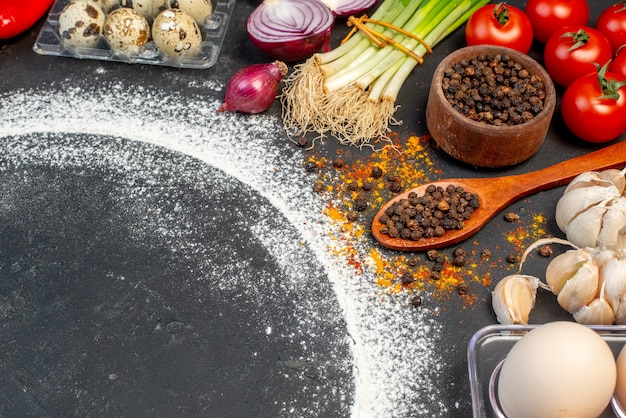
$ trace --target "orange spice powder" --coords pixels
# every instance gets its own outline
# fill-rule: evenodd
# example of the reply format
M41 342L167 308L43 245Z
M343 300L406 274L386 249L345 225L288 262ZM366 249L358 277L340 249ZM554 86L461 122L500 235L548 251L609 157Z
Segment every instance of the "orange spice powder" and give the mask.
M424 293L439 301L447 301L453 298L461 298L464 307L471 307L479 298L472 289L491 287L493 270L513 268L501 256L494 258L483 258L481 244L476 241L464 244L466 255L464 264L455 265L451 249L441 250L446 260L439 264L438 271L433 275L434 262L422 253L405 253L389 250L379 245L371 235L371 221L378 208L395 194L389 190L390 177L400 183L403 191L427 183L441 176L441 172L429 156L429 137L410 136L405 141L395 140L393 145L371 154L366 160L358 159L348 164L339 161L342 153L347 156L352 151L348 148L339 151L335 162L325 157L311 157L308 162L319 167L316 189L328 200L323 214L330 219L332 227L331 235L336 245L328 250L333 254L342 258L360 274L365 271L372 272L381 289L392 294ZM545 218L540 214L535 214L529 224L522 221L506 233L506 241L520 252L535 239L545 235ZM367 208L357 208L355 202L359 197L367 201ZM380 176L374 176L375 169L379 170Z

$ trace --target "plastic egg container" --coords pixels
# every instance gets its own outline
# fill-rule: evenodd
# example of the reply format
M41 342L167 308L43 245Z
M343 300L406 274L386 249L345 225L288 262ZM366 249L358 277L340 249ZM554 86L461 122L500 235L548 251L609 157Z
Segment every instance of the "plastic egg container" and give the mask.
M501 373L504 362L514 346L526 335L541 325L502 325L498 324L484 327L475 333L468 344L468 360L469 378L472 398L473 418L509 418L504 413L500 403L499 394ZM607 344L614 359L619 359L622 351L626 346L626 326L619 325L601 326L586 326L597 333ZM602 418L626 418L624 411L614 396L607 408L597 417ZM553 347L548 347L541 352L541 356L550 361L563 357L564 353L558 350L549 350ZM573 387L578 386L580 382L566 382L555 388L561 390L566 383L572 385L564 392L568 394ZM617 361L618 388L620 384L620 375L624 375L623 370L620 374L620 361L626 364L626 358ZM531 403L539 401L526 399L522 396L520 400ZM543 396L541 401L546 402L552 396ZM530 364L537 362L535 358L523 363ZM521 383L518 378L515 384ZM585 385L589 382L585 378Z
M217 61L236 0L212 0L207 4L206 0L56 0L49 13L48 17L37 38L33 51L43 55L63 56L84 59L92 59L188 68L209 68Z

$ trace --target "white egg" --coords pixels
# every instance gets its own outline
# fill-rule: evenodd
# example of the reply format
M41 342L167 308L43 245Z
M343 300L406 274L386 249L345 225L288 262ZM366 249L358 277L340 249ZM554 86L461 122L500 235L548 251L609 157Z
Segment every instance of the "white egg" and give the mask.
M157 47L165 54L176 58L194 55L198 53L201 47L202 39L200 28L193 18L183 11L176 9L169 9L162 12L156 17L152 26L152 38Z
M166 0L121 0L121 6L126 7L132 8L141 14L150 22L161 12L166 9Z
M69 47L95 47L100 39L105 19L105 14L99 7L92 2L84 1L70 1L60 13L58 23L58 30L64 46Z
M585 326L574 322L552 322L540 326L527 333L514 345L505 359L500 372L497 389L499 403L507 418L585 418L597 417L602 413L610 402L616 383L616 363L610 347L596 332Z
M133 9L127 8L119 8L110 13L107 17L105 21L103 33L113 50L119 53L130 54L138 54L143 46L148 42L150 34L150 27L145 17Z
M207 20L212 14L212 4L211 0L170 0L169 3L170 7L174 9L178 9L183 11L190 15L201 27L205 24Z

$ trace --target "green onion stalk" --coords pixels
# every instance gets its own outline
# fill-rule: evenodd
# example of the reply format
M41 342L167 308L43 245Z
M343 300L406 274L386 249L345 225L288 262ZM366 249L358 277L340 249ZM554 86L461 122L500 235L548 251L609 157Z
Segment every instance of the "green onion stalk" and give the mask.
M333 50L316 54L303 63L295 66L294 71L284 80L285 85L280 96L284 126L289 134L301 136L313 132L321 139L331 134L343 144L359 146L369 145L371 140L386 139L391 125L400 123L394 119L397 96L402 86L415 67L420 64L434 46L467 21L476 9L486 4L489 0L384 0L367 20L363 20L365 28L380 34L389 41L382 45L377 44L361 29Z

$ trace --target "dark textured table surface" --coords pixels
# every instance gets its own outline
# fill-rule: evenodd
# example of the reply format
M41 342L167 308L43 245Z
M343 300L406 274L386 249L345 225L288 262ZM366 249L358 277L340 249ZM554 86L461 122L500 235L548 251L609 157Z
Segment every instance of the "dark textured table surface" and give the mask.
M218 62L210 69L194 70L37 55L31 50L43 21L21 36L0 42L0 386L0 416L50 416L264 416L471 416L466 350L471 336L482 327L496 322L490 306L490 291L497 280L515 269L504 261L490 268L478 265L478 274L492 277L492 285L469 284L475 299L470 305L454 292L441 300L425 298L421 307L414 308L376 283L376 271L357 275L330 255L332 242L318 238L326 232L325 214L303 212L320 204L306 195L298 207L298 187L312 188L316 176L304 168L309 159L342 157L347 164L373 157L371 148L349 149L330 139L308 150L297 146L281 130L279 102L261 117L214 114L233 71L251 63L270 61L248 40L244 22L258 2L238 0ZM543 148L528 161L507 169L487 170L466 166L448 157L431 142L424 144L435 169L429 177L495 176L530 172L598 148L573 139L560 119L557 111ZM424 113L432 73L442 57L465 44L461 29L444 41L410 77L400 95L394 136L402 145L409 137L427 135ZM516 226L529 227L535 213L545 216L545 233L562 236L554 221L554 208L562 187L530 196L506 209L522 216L515 226L496 217L464 247L471 251L492 247L494 260L520 250L505 238ZM541 293L530 320L535 323L569 318L548 294ZM378 247L367 233L361 243L391 259L401 255ZM593 1L591 22L610 1ZM539 274L547 261L541 260L528 271ZM535 45L530 55L541 61L540 45ZM340 21L333 41L346 31ZM93 119L93 107L102 111ZM422 264L426 255L416 254Z

